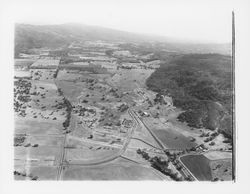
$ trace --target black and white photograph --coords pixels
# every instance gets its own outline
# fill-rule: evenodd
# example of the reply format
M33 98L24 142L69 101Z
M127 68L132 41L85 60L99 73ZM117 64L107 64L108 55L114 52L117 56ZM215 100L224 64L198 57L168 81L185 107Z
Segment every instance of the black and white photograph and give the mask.
M239 129L237 107L237 85L236 80L238 68L241 64L237 62L237 36L237 28L244 5L250 5L246 0L236 5L235 1L168 1L74 1L40 1L36 3L29 1L15 1L3 4L1 24L5 25L11 41L3 50L11 52L9 60L0 66L8 66L11 72L11 77L6 83L6 93L10 94L8 100L11 111L4 110L4 118L10 117L8 125L3 125L10 135L5 139L4 129L1 135L10 146L8 153L11 169L8 173L13 184L21 185L30 182L48 182L52 185L58 181L64 184L77 181L77 183L106 181L103 184L115 181L124 182L159 182L163 184L182 182L174 185L177 190L179 184L204 184L218 185L228 183L232 185L238 182L238 140L239 131L247 130L247 127ZM6 158L3 153L0 158ZM249 89L246 83L245 90Z

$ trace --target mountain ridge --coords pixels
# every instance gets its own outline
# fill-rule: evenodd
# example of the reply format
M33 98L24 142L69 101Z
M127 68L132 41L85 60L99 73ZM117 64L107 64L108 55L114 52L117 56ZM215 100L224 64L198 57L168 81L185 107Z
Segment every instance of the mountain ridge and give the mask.
M33 48L50 47L54 48L62 46L69 44L73 41L94 41L99 40L115 42L143 43L145 42L154 43L159 42L167 45L170 50L174 50L177 46L181 50L189 52L193 50L195 51L204 50L206 52L210 52L228 54L230 53L230 43L221 44L189 43L165 36L157 36L151 35L141 34L97 26L86 25L74 23L70 23L53 25L41 25L23 24L17 23L15 26L15 53L19 53Z

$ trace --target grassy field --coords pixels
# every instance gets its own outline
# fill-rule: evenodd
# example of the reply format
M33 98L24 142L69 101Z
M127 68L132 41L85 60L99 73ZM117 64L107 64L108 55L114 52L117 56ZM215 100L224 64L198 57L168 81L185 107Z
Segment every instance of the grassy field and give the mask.
M28 143L33 144L31 145L38 144L40 146L45 146L58 147L62 146L63 142L63 136L59 137L55 136L28 136L27 139L26 143Z
M153 70L135 69L127 70L121 69L123 70L118 70L114 76L108 80L109 83L114 86L119 88L123 91L130 91L138 87L145 87L145 82L148 77L153 73Z
M213 179L222 180L227 181L232 180L232 153L230 152L212 151L210 151L203 154L206 156L210 161L211 159L210 166L211 170Z
M38 59L36 62L31 65L31 67L57 67L59 64L60 60L56 59Z
M63 70L59 70L57 77L57 80L66 81L71 81L78 80L84 75L78 72L80 71L73 71Z
M57 166L15 166L15 169L19 172L20 172L33 175L33 176L37 176L39 178L36 180L56 180L57 170ZM14 176L15 180L29 180L31 179L18 175L20 176Z
M195 142L191 142L189 137L185 136L181 133L178 131L173 129L173 128L163 124L159 122L159 120L149 118L145 118L144 121L145 123L154 133L161 141L167 148L184 149L190 148L196 146L196 144Z
M33 59L15 59L14 66L16 68L27 68L35 62L35 60Z
M34 160L35 164L37 160L38 164L39 163L46 160L52 161L52 164L54 164L58 163L60 154L60 148L58 147L42 146L40 146L35 148L31 147L25 148L27 147L15 147L14 151L15 159L23 160ZM26 163L30 163L27 161L26 161Z
M78 141L74 139L68 138L67 140L66 147L67 145L68 149L66 149L66 160L71 164L82 163L86 163L95 161L100 161L104 159L112 156L119 152L120 149L112 147L89 143L81 141Z
M154 130L155 135L163 142L165 146L169 148L182 149L192 148L192 147L196 146L196 144L192 142L190 142L190 140L181 134L171 130L167 129L163 129L161 130Z
M81 95L81 93L86 86L85 84L80 82L79 84L79 82L77 83L65 81L56 81L57 86L61 89L64 94L65 97L69 100L70 100L71 103L77 103L78 101L77 97Z
M111 163L96 166L84 167L70 167L65 169L63 175L63 180L161 180L158 175L156 175L154 171L145 167L139 165L123 159L120 159L116 160Z
M210 166L210 160L208 159L203 155L187 155L180 158L180 159L184 164L194 175L198 180L203 181L210 181L212 180L212 176Z
M227 159L231 159L232 157L232 153L230 152L212 151L210 151L203 154L209 159L212 160Z
M223 180L224 181L228 181L232 180L232 159L220 159L222 160L217 160L211 161L210 165L212 170L212 175L213 179Z
M30 77L31 75L29 71L17 70L14 71L14 76L17 77Z
M40 121L42 120L38 121L35 119L28 119L28 120L25 118L16 118L15 121L15 133L21 133L37 135L54 134L62 134L62 128L63 130L62 123L58 122L54 121L56 122Z
M95 146L91 148L72 149L67 149L66 156L66 160L71 164L76 164L80 163L81 164L85 163L89 163L101 161L107 158L111 157L116 154L119 150L115 148L111 148L103 146L101 146L95 147Z

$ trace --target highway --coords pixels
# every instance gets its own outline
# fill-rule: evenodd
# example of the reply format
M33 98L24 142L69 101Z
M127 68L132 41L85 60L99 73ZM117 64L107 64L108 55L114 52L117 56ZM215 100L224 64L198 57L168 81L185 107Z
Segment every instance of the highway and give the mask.
M57 180L61 180L62 177L63 163L65 159L65 149L67 137L67 133L65 133L63 138L63 142L61 148L60 154L59 165L57 171ZM56 84L57 89L59 88L56 83L54 79L55 86ZM63 97L66 99L66 98L63 94L62 92Z

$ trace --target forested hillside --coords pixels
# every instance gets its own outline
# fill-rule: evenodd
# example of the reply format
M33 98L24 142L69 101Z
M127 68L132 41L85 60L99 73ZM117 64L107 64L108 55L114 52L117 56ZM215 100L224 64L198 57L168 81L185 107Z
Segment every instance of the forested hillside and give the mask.
M231 139L232 125L232 87L231 64L231 57L217 54L189 54L178 57L167 63L162 63L160 68L155 71L147 81L147 86L152 90L160 93L167 94L173 97L174 105L183 109L185 111L179 115L178 120L187 122L190 127L205 127L212 130L217 130Z

